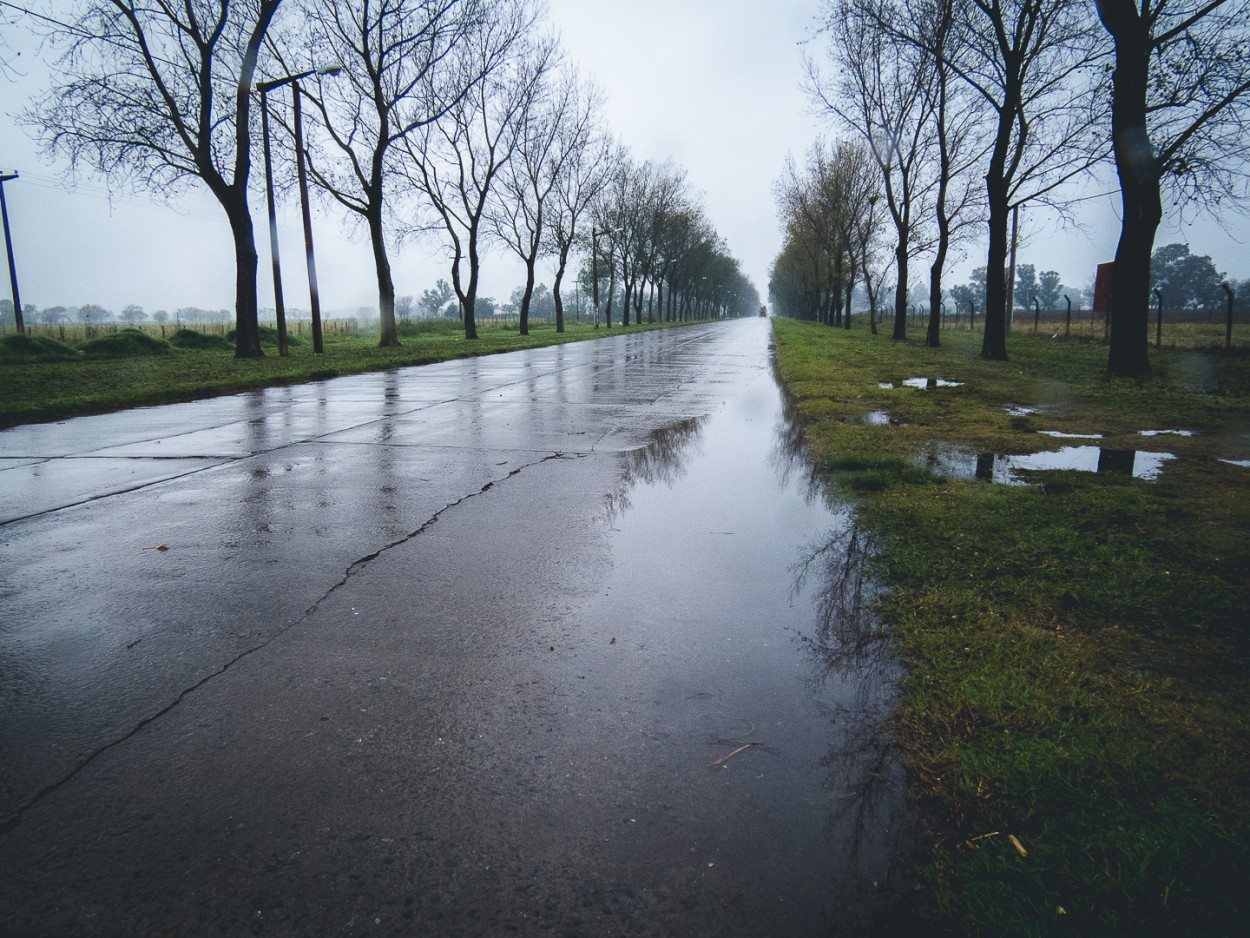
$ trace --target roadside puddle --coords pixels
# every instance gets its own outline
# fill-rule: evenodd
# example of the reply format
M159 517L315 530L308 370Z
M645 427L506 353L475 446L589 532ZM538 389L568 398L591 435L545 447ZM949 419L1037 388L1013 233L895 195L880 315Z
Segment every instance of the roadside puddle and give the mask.
M1150 481L1157 480L1166 463L1176 457L1173 453L1107 448L1092 446L1069 446L1059 450L1020 455L1012 455L991 453L969 454L952 451L930 454L922 462L934 474L953 479L974 479L998 484L1021 485L1029 483L1027 477L1021 474L1031 471L1074 471L1112 473Z
M883 389L894 389L905 387L926 390L940 388L961 386L963 382L954 381L933 377L918 377L906 379L899 382L880 382L878 386Z

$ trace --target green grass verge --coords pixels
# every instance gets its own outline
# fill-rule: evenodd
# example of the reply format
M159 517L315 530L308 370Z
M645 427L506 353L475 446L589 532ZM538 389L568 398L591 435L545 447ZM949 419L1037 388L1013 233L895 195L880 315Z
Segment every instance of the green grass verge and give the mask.
M1152 353L1156 377L1143 383L1104 378L1106 347L1082 341L1013 334L1006 364L979 360L979 336L947 331L942 349L806 323L775 321L779 369L818 462L881 544L872 573L886 589L879 603L907 670L897 724L931 838L922 854L917 911L930 929L963 935L1229 934L1246 909L1250 858L1250 632L1250 470L1220 460L1250 458L1250 359L1179 348ZM939 452L1028 454L1078 442L1041 436L1040 429L1105 435L1094 446L1175 452L1157 481L1079 471L1031 473L1023 487L941 478L926 459ZM932 391L878 386L914 376L963 382ZM1196 435L1144 438L1138 430L1191 429ZM873 412L889 414L892 426L864 422ZM1013 417L1005 404L1039 409Z
M585 323L566 323L566 332L557 333L552 322L531 323L529 336L521 336L515 324L479 324L479 339L467 341L458 322L414 323L401 330L401 347L379 349L377 336L326 331L324 354L314 355L308 339L292 342L288 358L276 355L276 333L261 335L266 354L262 359L238 360L224 337L178 329L166 343L144 331L127 329L72 345L41 337L9 336L0 341L0 427L116 410L128 407L181 401L266 387L557 344L676 325L656 324L597 330Z

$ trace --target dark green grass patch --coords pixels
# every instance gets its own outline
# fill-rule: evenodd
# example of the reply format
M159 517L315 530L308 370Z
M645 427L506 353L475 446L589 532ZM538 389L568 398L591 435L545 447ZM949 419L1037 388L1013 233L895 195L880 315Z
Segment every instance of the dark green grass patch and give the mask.
M258 335L262 346L275 348L279 347L279 333L276 328L262 325L258 327ZM290 347L303 345L303 340L288 327L287 342ZM235 348L237 336L237 330L232 328L226 331L225 337L228 345L231 349Z
M88 341L81 348L82 353L88 357L131 358L170 354L171 350L168 342L155 338L139 330L126 328L112 334Z
M881 545L872 570L884 587L879 612L892 627L907 673L897 727L934 836L924 859L916 914L932 929L957 934L1227 934L1245 912L1244 885L1250 872L1250 629L1250 471L1219 460L1248 457L1250 362L1183 348L1154 353L1156 378L1142 383L1105 378L1105 347L1013 335L1006 364L978 360L978 337L943 336L944 349L779 320L776 325L780 373L792 392L814 453ZM1020 487L942 478L923 471L930 452L1033 453L1071 443L1039 435L1040 429L1103 434L1093 445L1175 451L1156 482L1096 472L1036 472ZM934 375L964 384L932 390L880 388L879 382ZM1194 436L1143 438L1140 429L1192 429ZM865 424L864 415L883 411L897 424ZM1036 407L1036 413L1011 415L1006 404Z
M457 321L446 319L424 319L422 320L409 320L401 321L397 326L397 332L402 337L413 337L431 335L455 336L463 333L463 325Z
M235 346L232 340L226 337L202 332L186 328L179 328L169 338L167 343L176 348L194 350L211 350L232 352Z
M26 334L13 334L0 338L0 355L10 360L31 361L37 360L48 361L65 361L80 358L79 353L72 348L54 339Z

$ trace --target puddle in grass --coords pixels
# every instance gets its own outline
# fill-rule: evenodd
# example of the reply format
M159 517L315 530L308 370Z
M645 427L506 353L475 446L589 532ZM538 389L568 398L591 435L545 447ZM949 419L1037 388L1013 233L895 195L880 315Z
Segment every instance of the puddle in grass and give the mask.
M1103 438L1103 434L1097 433L1073 433L1054 430L1040 430L1039 433L1043 435L1064 439L1099 439Z
M1150 481L1157 479L1167 461L1176 457L1172 453L1113 449L1091 446L1073 446L1054 451L1022 455L986 454L971 454L952 452L931 454L924 459L924 464L935 474L954 479L975 479L1000 484L1019 485L1028 483L1022 472L1042 470L1058 470L1114 473Z
M1157 430L1144 430L1138 431L1138 435L1146 437L1152 437L1164 435L1172 435L1186 437L1191 437L1196 435L1196 431L1188 429L1159 429Z
M1219 459L1219 461L1244 468L1250 468L1250 460Z
M932 389L946 387L956 387L961 386L963 382L952 381L944 379L931 377L916 377L897 382L880 382L879 387L883 389L895 389L901 387L908 387L920 389Z

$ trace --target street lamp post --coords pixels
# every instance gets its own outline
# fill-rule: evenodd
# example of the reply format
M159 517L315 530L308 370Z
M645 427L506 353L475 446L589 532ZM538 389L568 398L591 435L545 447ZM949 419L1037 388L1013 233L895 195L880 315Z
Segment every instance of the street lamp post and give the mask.
M18 333L24 333L24 322L22 314L11 236L7 211L7 203L4 193L4 182L18 178L19 174L15 169L10 171L0 171L0 215L3 221L3 229L6 245L16 329Z
M275 80L257 83L256 88L261 92L262 106L262 122L272 260L274 275L276 314L279 337L279 355L286 355L285 309L283 305L269 141L267 110L267 92L288 84L292 85L295 147L310 295L310 308L312 320L313 352L319 354L324 351L322 326L308 191L302 124L301 90L298 81L311 75L338 75L343 68L337 64L322 68L312 69Z
M285 358L288 354L288 346L280 262L272 168L267 99L268 88L263 83L258 86L261 96L263 153L265 172L268 222L270 242L272 273L274 284L276 326L278 334L279 355Z

